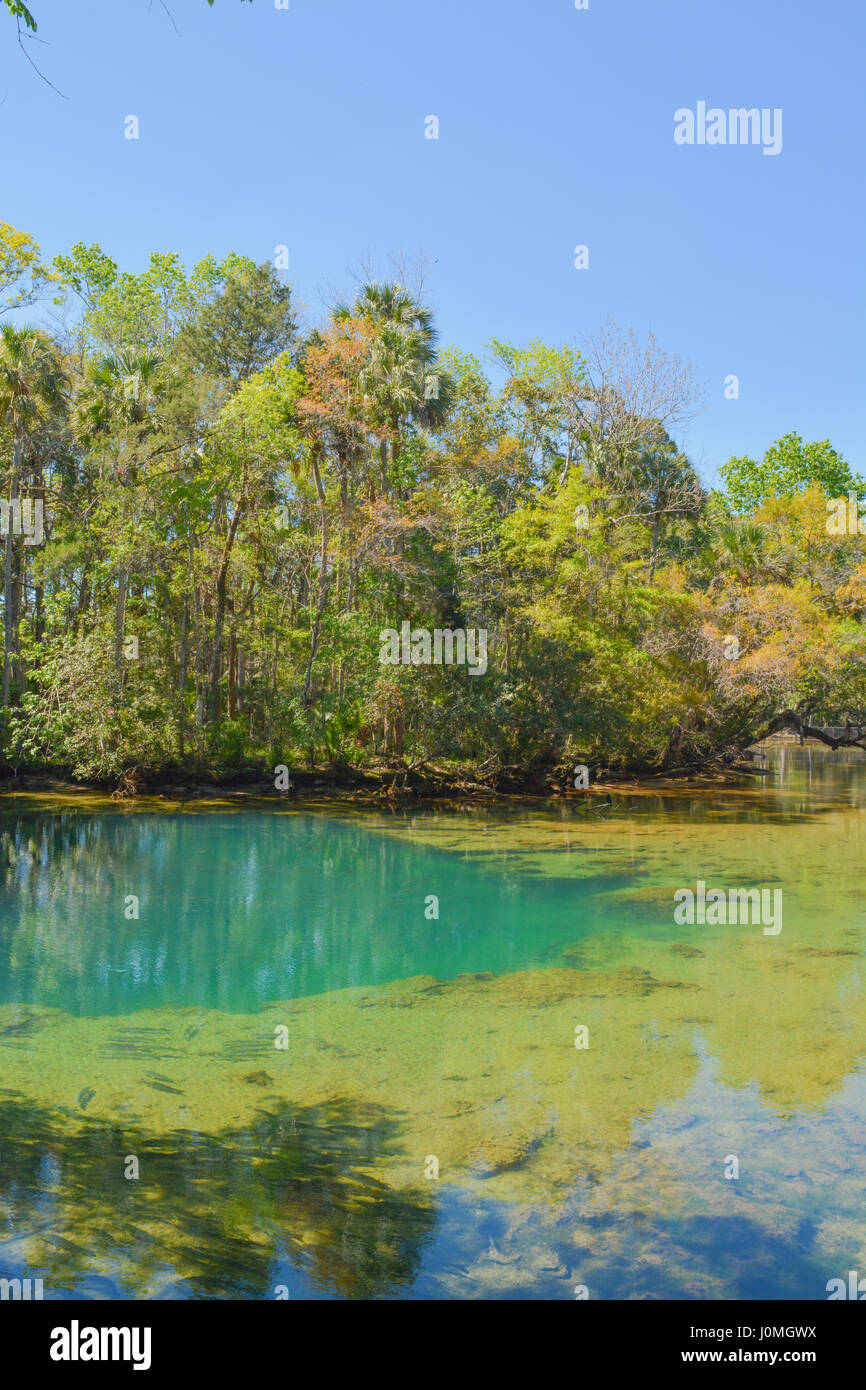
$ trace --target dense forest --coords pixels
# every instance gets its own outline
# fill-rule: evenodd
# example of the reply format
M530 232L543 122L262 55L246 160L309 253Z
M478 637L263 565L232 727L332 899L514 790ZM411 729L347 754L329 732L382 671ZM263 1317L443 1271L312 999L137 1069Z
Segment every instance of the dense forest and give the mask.
M272 774L274 768L385 768L469 775L495 786L572 764L638 770L689 768L729 755L781 720L843 725L866 712L866 521L857 521L866 486L828 441L806 442L792 430L758 458L732 458L722 469L723 488L708 491L678 441L700 404L691 369L659 346L609 322L575 347L491 342L487 361L441 344L421 286L370 279L313 324L304 323L281 267L234 254L186 269L175 254L154 254L143 274L124 273L100 247L79 244L47 265L32 237L3 223L0 227L0 410L4 621L0 761L8 771L52 766L85 780L116 784L191 774ZM430 659L430 632L487 634L485 669ZM411 631L408 659L382 660L385 633Z

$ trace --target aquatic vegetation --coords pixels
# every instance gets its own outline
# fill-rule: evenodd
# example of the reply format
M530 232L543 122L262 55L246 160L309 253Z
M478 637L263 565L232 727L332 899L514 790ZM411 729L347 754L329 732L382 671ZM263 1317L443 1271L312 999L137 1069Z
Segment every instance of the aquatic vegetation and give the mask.
M571 1282L589 1282L594 1296L819 1297L835 1269L866 1261L861 1147L866 1136L866 1004L862 990L864 809L843 809L828 768L823 794L803 813L795 786L764 793L768 813L757 829L737 797L632 802L615 823L587 823L560 811L397 816L203 811L176 819L102 808L17 814L7 850L0 1036L0 1263L41 1274L53 1290L110 1287L141 1295L274 1297L278 1285L334 1296L570 1296ZM677 883L726 873L740 887L776 877L785 884L784 930L773 938L743 927L677 924L673 907ZM120 908L136 864L143 915L127 923ZM438 890L440 919L424 917L425 893ZM483 969L474 969L465 942L467 920ZM736 1182L723 1173L730 1154L741 1164Z

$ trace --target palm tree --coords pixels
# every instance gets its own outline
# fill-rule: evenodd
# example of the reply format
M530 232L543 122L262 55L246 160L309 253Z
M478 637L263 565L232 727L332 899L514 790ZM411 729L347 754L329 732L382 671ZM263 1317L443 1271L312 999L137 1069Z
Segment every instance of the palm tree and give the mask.
M139 427L141 437L149 430L154 409L161 396L164 385L163 358L148 351L125 350L119 353L109 353L89 362L86 367L84 381L77 394L73 411L73 423L80 440L88 444L119 426L129 430Z
M652 584L657 563L660 543L667 520L682 517L697 518L704 499L703 487L690 460L675 444L657 422L651 421L648 441L630 462L627 471L626 490L636 502L651 526L651 550L649 579Z
M409 421L432 426L442 419L447 409L449 383L443 373L436 371L436 332L431 311L422 305L401 285L389 282L381 284L368 284L363 287L351 311L341 308L336 311L335 318L349 314L371 328L370 351L359 377L372 429L379 443L380 471L383 492L387 492L389 470L399 453L403 430Z
M734 518L720 526L715 537L714 549L718 570L732 572L740 584L748 584L772 571L767 551L767 534L765 528L751 519Z
M711 588L727 577L744 586L759 582L782 580L784 572L768 544L770 538L767 527L749 517L738 515L731 510L726 498L710 493L703 511L691 535L681 546L682 559L699 584Z
M61 404L66 379L58 360L55 346L46 333L34 327L5 324L0 327L0 419L11 426L13 451L9 502L14 503L19 497L27 438L46 412ZM23 559L17 548L12 525L8 525L4 549L4 655L2 681L2 706L8 709L11 679L20 680L17 658L21 603L24 579Z
M370 434L377 440L382 494L389 492L389 473L400 450L401 434L408 421L432 425L447 409L447 384L436 370L436 336L431 313L399 284L365 284L353 305L336 305L329 330L310 338L305 364L314 388L300 411L308 443L302 457L313 479L320 515L320 551L318 569L318 598L302 692L303 705L311 704L313 664L318 651L323 615L331 580L329 556L330 534L325 478L329 455L333 456L340 486L340 553L337 564L337 589L341 588L342 559L347 530L349 480L353 466Z

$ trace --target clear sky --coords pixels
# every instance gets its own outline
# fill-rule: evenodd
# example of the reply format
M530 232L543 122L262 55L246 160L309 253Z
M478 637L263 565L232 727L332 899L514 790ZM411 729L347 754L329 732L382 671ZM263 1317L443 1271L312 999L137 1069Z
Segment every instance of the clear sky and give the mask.
M151 250L176 250L187 261L233 249L266 260L280 243L289 246L292 281L310 319L319 317L323 297L349 288L362 261L385 273L391 256L405 253L431 263L427 289L443 340L482 354L490 338L572 343L610 315L695 364L708 403L683 440L708 480L730 454L757 454L787 430L830 441L863 473L864 455L864 199L866 5L860 0L595 0L583 11L568 0L296 0L284 11L271 0L165 0L176 28L159 0L28 0L39 22L39 40L29 50L63 97L41 82L16 46L14 20L0 14L0 217L36 236L47 256L94 239L125 269L142 270ZM752 146L680 146L674 142L674 113L704 100L709 107L782 108L783 148L777 157ZM724 399L727 375L740 377L740 400ZM589 270L574 269L576 245L589 246ZM124 139L124 118L140 120L140 140ZM439 117L439 140L424 139L428 115Z

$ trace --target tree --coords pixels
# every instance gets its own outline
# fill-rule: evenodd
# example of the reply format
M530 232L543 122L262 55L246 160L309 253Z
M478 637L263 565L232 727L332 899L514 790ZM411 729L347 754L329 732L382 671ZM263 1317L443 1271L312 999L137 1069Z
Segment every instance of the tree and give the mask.
M652 583L658 558L660 541L667 522L675 518L699 516L705 494L692 463L670 438L658 421L650 421L648 425L646 439L625 459L618 483L623 488L628 505L635 507L639 516L646 518L651 527L651 547L649 577Z
M44 411L57 407L62 399L64 378L54 347L47 335L37 328L0 325L0 418L11 427L13 450L9 487L9 503L13 504L19 500L24 464L25 448L29 434L35 429ZM4 654L2 678L2 706L8 708L11 682L21 683L18 665L18 635L23 584L22 538L15 535L10 517L4 544Z
M524 349L494 339L491 344L495 360L509 373L502 394L502 407L506 413L508 430L514 433L528 464L529 476L547 485L564 484L576 456L576 439L570 425L569 402L580 393L586 380L584 365L579 353L568 347L554 349L535 339Z
M247 510L261 504L263 497L274 494L274 477L286 464L296 473L302 451L295 416L295 402L301 378L285 352L243 383L222 409L209 434L203 465L210 472L220 501L229 499L220 519L220 531L225 520L225 529L219 552L214 583L214 622L209 679L210 718L215 722L219 719L219 690L223 634L228 603L229 568L241 521ZM323 522L320 588L326 583L327 555L327 527ZM314 451L311 460L319 498L325 498Z
M98 245L77 245L54 265L81 311L65 354L44 332L7 328L0 339L0 445L12 491L50 499L50 533L38 551L6 537L4 668L7 705L0 729L6 761L45 761L128 786L139 776L264 767L294 760L361 763L401 759L396 777L461 774L526 790L570 761L635 770L684 768L734 753L782 710L810 724L860 722L866 712L866 540L856 524L838 536L826 530L823 486L845 485L835 452L787 436L767 454L771 492L756 509L740 511L728 494L706 498L676 431L691 409L691 374L658 346L611 328L585 354L533 340L522 346L492 341L503 379L495 388L477 359L454 348L440 354L430 307L398 281L366 284L298 342L292 294L271 268L235 254L188 268L172 253L153 254L140 274L124 273ZM411 628L485 631L485 672L442 663L382 665L378 635L409 620ZM139 660L122 659L126 632L139 637ZM65 411L63 368L72 380L72 411Z
M78 329L84 351L117 353L131 349L148 349L165 355L183 328L217 295L230 278L255 270L254 261L231 254L220 263L208 255L187 272L176 253L152 253L146 270L139 274L120 272L116 263L96 244L76 243L68 254L55 257L52 264L66 292L72 292L80 299L84 312Z
M117 573L117 593L115 619L115 669L118 694L122 682L123 660L122 656L128 585L126 491L136 476L136 448L154 427L153 412L167 384L167 376L162 358L151 352L139 350L104 355L87 363L84 380L77 394L73 409L73 427L81 442L90 446L100 441L108 446L116 479L123 491L117 539L121 553Z
M431 312L398 283L365 284L356 300L350 315L369 329L367 358L360 371L360 383L370 426L379 443L381 486L386 496L395 481L394 468L406 425L412 421L429 424L442 418L447 408L447 377L436 369L436 333ZM349 317L349 311L341 307L335 313L337 319Z
M40 246L27 234L16 229L6 222L0 221L0 297L0 314L31 305L44 293L48 286L57 281L58 276L42 264Z
M583 370L580 384L569 400L570 425L586 466L603 482L615 480L646 439L647 421L655 421L668 434L674 433L697 413L700 397L691 367L660 348L652 332L642 345L633 329L623 331L609 318L598 332L587 339L582 349Z
M281 283L274 266L267 262L257 266L237 258L226 267L224 280L215 293L200 305L179 334L179 349L197 368L234 385L240 384L275 360L292 346L297 326L293 311L291 289Z
M863 492L866 488L863 479L852 474L849 464L826 440L806 443L795 431L787 434L768 448L760 463L747 456L730 459L720 470L732 506L739 512L752 512L771 496L790 496L818 483L827 498L847 497L848 490Z

